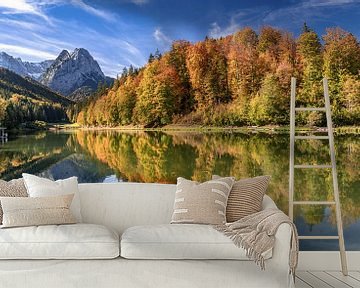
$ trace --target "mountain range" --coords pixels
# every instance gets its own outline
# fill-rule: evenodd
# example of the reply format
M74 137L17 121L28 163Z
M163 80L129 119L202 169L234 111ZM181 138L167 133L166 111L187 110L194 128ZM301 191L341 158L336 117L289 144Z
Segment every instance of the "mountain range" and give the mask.
M54 61L55 60L47 60L37 63L30 62L24 61L23 62L21 58L15 58L12 56L4 52L0 52L0 67L2 67L14 72L19 75L24 76L29 76L34 79L39 81L41 77L51 65Z
M42 121L50 123L64 122L68 122L68 117L66 113L67 109L73 104L73 101L51 90L29 76L24 77L0 66L0 124L10 129L22 127L25 128L44 127L44 124L36 124L36 121Z
M76 48L72 53L64 49L55 60L47 60L37 63L24 61L20 58L16 58L4 52L0 52L0 66L16 73L24 77L30 77L35 80L48 87L53 91L67 97L72 100L79 101L88 96L97 89L98 85L102 83L110 85L114 79L105 76L97 62L85 48Z
M0 96L7 93L12 95L14 94L29 98L39 102L44 102L56 104L60 104L61 106L66 107L73 103L72 101L65 97L51 90L47 87L43 85L35 80L29 77L23 77L7 69L0 67ZM2 91L6 91L3 94Z

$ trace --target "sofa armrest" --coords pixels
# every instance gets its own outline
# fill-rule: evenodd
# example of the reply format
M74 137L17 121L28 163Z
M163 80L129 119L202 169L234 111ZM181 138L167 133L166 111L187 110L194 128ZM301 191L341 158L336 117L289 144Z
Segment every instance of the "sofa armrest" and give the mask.
M289 224L288 223L284 223L279 226L279 227L275 235L275 244L273 250L273 255L271 260L282 267L289 269L289 257L291 241L291 228Z
M290 275L289 260L291 240L291 226L287 223L282 223L279 227L275 236L275 242L273 250L272 258L266 261L266 270L273 271L275 272L274 275L283 275L284 278L278 280L281 281L285 281L287 282L286 286L291 288L295 287L294 279L292 275Z

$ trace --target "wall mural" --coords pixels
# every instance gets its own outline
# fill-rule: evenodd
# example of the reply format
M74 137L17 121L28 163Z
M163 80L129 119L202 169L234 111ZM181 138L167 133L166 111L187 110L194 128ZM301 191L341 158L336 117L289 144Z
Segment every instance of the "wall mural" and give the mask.
M336 133L335 138L339 175L340 194L347 250L360 250L360 173L360 55L358 11L360 7L358 1L257 1L195 1L131 0L103 1L22 1L18 6L7 1L0 3L0 126L5 128L10 137L0 145L0 179L8 180L19 177L25 172L53 179L77 176L80 182L116 182L120 181L174 183L179 176L204 182L214 174L242 178L271 174L271 182L268 193L282 210L287 213L288 201L290 77L298 79L297 106L324 106L321 78L328 77ZM332 207L312 206L295 209L296 223L301 234L336 234L335 212ZM326 171L297 171L295 187L297 200L332 200L331 174ZM324 141L299 141L296 147L299 163L328 163L330 158ZM298 114L296 120L303 133L322 134L326 118L320 112ZM337 241L307 241L301 244L301 250L338 250Z

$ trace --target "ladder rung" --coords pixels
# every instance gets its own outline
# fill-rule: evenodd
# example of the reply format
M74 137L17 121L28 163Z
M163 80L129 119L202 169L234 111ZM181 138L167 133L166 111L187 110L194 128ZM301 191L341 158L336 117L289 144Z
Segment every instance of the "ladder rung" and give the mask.
M334 205L337 203L334 201L294 201L293 204L298 205Z
M339 236L299 236L297 237L301 240L319 239L326 240L340 239L339 238Z
M299 169L303 168L307 169L308 168L313 168L322 169L320 168L324 169L331 168L333 167L330 165L294 165L294 168L301 168Z
M299 107L295 108L295 111L326 111L326 108L324 107Z
M317 140L324 139L329 139L329 136L295 136L295 139L319 139Z

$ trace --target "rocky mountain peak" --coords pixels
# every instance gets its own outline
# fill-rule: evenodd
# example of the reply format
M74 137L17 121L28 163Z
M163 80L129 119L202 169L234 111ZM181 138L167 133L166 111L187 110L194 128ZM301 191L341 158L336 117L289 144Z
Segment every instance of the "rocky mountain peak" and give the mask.
M71 54L67 50L63 50L52 65L48 69L41 79L41 83L49 87L55 91L67 96L81 87L88 87L94 90L97 88L99 82L104 82L106 78L97 62L85 48L76 48Z
M56 61L63 61L70 58L71 57L70 53L66 50L62 50L62 51L58 56L56 59Z

